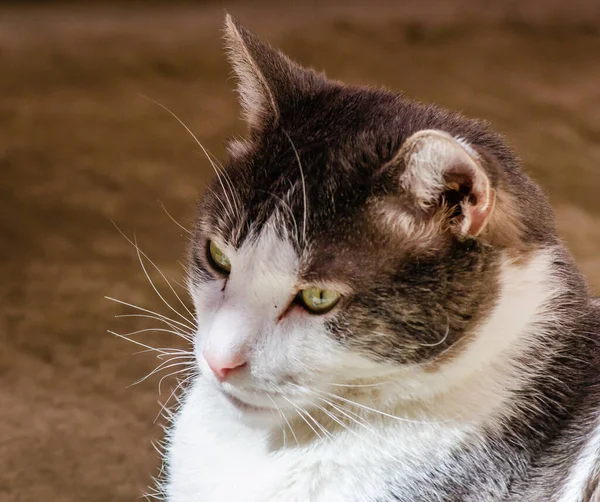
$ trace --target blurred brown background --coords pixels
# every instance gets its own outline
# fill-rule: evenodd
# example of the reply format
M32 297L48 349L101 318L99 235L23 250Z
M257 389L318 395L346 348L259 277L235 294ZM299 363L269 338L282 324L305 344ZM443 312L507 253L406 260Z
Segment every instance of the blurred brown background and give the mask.
M522 155L527 169L547 190L556 209L559 227L597 294L600 290L600 1L441 1L366 2L321 0L317 2L239 3L28 3L0 6L0 501L127 501L136 500L157 469L157 456L150 443L162 433L154 418L174 381L166 382L159 397L156 377L132 388L127 386L153 369L157 360L150 354L131 356L137 348L105 332L109 329L126 332L159 324L142 318L112 319L132 310L103 299L106 294L168 314L146 281L132 248L111 224L112 219L130 236L135 232L140 245L168 276L181 280L187 237L166 215L158 201L182 224L189 225L197 198L211 175L210 166L185 130L166 111L140 95L147 95L177 113L211 152L222 159L224 137L244 131L220 40L224 8L300 62L325 70L332 77L358 83L387 85L405 90L410 95L488 119ZM140 334L138 340L164 347L176 343L175 337Z

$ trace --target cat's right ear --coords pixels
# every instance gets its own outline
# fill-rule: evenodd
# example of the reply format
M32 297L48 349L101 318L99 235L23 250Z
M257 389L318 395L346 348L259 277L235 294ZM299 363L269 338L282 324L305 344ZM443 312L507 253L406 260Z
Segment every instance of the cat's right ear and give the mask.
M229 59L238 80L238 91L244 117L249 124L251 128L259 128L267 122L277 122L284 107L310 88L318 77L315 73L296 64L282 53L261 40L245 28L227 13L225 21L225 39Z
M496 191L478 153L465 142L439 130L423 130L414 134L405 141L401 149L389 165L399 175L398 184L408 203L411 212L402 219L401 214L399 221L403 221L410 235L415 228L421 231L426 228L428 234L433 235L447 228L459 238L474 238L480 235L487 227L495 210L496 202Z

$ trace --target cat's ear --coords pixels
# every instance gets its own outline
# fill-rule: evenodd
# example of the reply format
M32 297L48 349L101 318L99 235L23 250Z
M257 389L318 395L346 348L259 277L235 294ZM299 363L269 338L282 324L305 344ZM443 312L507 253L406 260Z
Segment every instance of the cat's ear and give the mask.
M245 28L227 13L225 21L225 40L229 58L238 80L238 90L244 116L251 127L259 127L266 121L276 122L279 118L282 106L286 101L309 88L317 76L314 72L301 67L280 52L261 40Z
M399 181L402 188L425 214L440 207L444 209L453 231L462 237L475 237L481 233L489 222L494 210L496 199L496 193L476 151L463 141L459 140L444 132L436 130L424 130L416 133L406 140L395 159L405 165Z

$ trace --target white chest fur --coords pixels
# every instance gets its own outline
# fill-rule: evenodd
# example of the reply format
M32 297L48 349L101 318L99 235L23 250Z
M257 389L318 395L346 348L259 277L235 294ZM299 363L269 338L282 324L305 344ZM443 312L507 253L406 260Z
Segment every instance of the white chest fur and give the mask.
M167 488L168 500L172 502L264 502L268 501L305 502L359 502L383 499L391 481L410 483L424 463L436 462L463 436L462 432L437 425L426 425L398 422L389 428L363 432L359 429L335 434L335 439L298 446L288 436L288 448L272 451L266 433L242 424L225 412L217 413L226 403L207 385L200 381L190 393L171 431L167 460L170 474Z

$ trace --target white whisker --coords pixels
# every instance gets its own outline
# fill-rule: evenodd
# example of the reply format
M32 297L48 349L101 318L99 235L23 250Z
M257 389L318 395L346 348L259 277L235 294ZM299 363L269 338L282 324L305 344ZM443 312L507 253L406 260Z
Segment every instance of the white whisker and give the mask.
M184 349L180 349L168 347L166 348L162 347L158 348L147 349L132 353L134 355L152 352L158 350L166 352L156 355L156 358L161 359L161 360L169 355L178 355L185 354L189 355L194 356L193 352Z
M167 354L167 352L163 350L153 347L150 346L137 341L137 340L132 339L110 330L107 330L107 332L115 336L123 339L128 341L133 344L138 345L147 349L151 351L157 352L163 354Z
M190 235L192 235L192 232L186 228L175 219L169 212L166 208L163 202L159 200L160 201L158 201L161 206L163 210L170 219L181 229L185 232Z
M121 314L113 317L117 318L138 317L147 318L160 321L168 325L172 329L183 335L186 335L191 337L195 336L193 332L186 331L181 328L177 327L168 320L154 315L138 314Z
M450 324L449 317L446 313L447 317L447 327L445 333L441 339L437 342L431 343L420 343L421 346L426 347L433 347L438 346L442 344L447 340L450 330Z
M390 381L384 381L386 382L381 382L370 384L343 384L329 383L326 385L338 387L353 388L363 388L376 387L388 384L392 384L396 382Z
M285 414L276 403L271 396L267 394L267 396L273 403L276 407L280 413L280 414L286 423L293 437L296 442L297 446L300 446L298 439L292 427Z
M312 416L308 410L302 408L302 410L325 435L327 437L330 439L333 439L333 435L319 422Z
M174 320L168 317L158 313L142 307L113 298L114 297L105 296L104 298L109 300L135 309L141 311L151 314L155 315L161 318L178 325L186 329L190 329L190 327L186 324L181 323L180 321Z
M145 328L147 329L142 329L127 333L122 334L122 336L127 337L146 332L164 332L177 335L187 341L191 341L191 338L187 337L179 332L162 328Z
M303 242L306 246L306 236L307 214L308 208L306 188L305 179L303 169L298 152L291 138L287 132L283 129L282 129L287 138L291 145L295 155L298 165L300 171L303 191L303 199L304 203L303 210Z
M160 269L138 246L136 237L134 235L134 241L128 238L113 221L113 224L122 236L135 248L139 262L146 277L154 291L168 308L190 325L187 327L193 330L195 326L194 316L185 303L181 299L173 287L168 279ZM168 302L158 290L151 278L142 259L142 256L155 268L166 283L177 299L191 317L191 320L185 317Z
M406 418L396 416L356 402L328 392L317 389L309 389L316 393L324 395L347 403L383 416L396 420L408 423L419 424L437 424L448 423L452 420L432 421L414 420Z
M267 396L271 401L275 407L278 413L283 419L287 421L284 414L280 408L270 395L266 394ZM287 436L285 428L283 424L282 423L281 429L283 436L283 446L285 450L287 447ZM256 393L253 394L256 396Z
M314 403L310 403L315 406L337 423L344 429L353 435L359 438L361 441L365 442L377 450L385 456L392 460L398 460L398 457L392 453L383 449L381 446L371 441L364 436L361 435L347 426L331 413L324 408ZM387 443L388 439L376 433L375 434L377 437ZM366 428L362 423L356 422L357 424L362 426Z
M231 218L230 210L225 204L222 199L218 195L210 186L206 186L205 189L212 193L216 200L220 203L223 210L223 217L226 218L226 217Z
M182 369L163 376L160 380L158 386L159 395L162 395L161 389L162 383L165 379L178 374L182 373L186 371L189 371L189 368L184 368Z
M295 408L296 412L309 427L317 437L321 440L323 439L322 437L314 428L302 414L303 410L290 400L284 396L280 396L284 399Z
M266 194L273 197L277 198L283 204L285 209L287 210L294 225L296 242L299 242L299 232L297 223L292 209L290 205L281 197L271 192L263 190L256 190Z
M366 424L364 419L356 414L353 415L358 416L363 421L361 422L351 416L342 409L324 398L318 398L318 399L330 406L337 411L342 414L346 417L367 430L372 433L379 436L376 430Z
M160 404L161 408L153 422L154 424L163 413L171 413L167 408L167 406L170 401L176 393L178 389L179 389L184 385L190 381L195 376L194 372L180 382L178 384L173 390L167 399L163 404Z
M195 143L199 146L209 161L214 170L218 180L223 190L225 196L227 200L231 211L233 212L234 210L224 185L221 179L219 171L210 157L208 152L196 136L186 124L172 111L169 108L162 104L144 95L140 95L146 99L147 99L163 109L179 122L179 123L190 135L194 139Z
M219 161L216 156L211 153L207 151L207 154L211 156L216 164L218 165L219 172L224 176L229 188L232 197L235 203L236 210L240 213L243 206L235 190L234 191L233 183L229 175L223 166Z
M185 365L186 366L192 366L193 360L194 360L193 356L176 356L164 361L148 374L145 376L139 379L127 387L131 387L139 384L143 382L155 374L166 369L172 368L172 367ZM180 362L174 363L172 362L176 360L180 360Z

